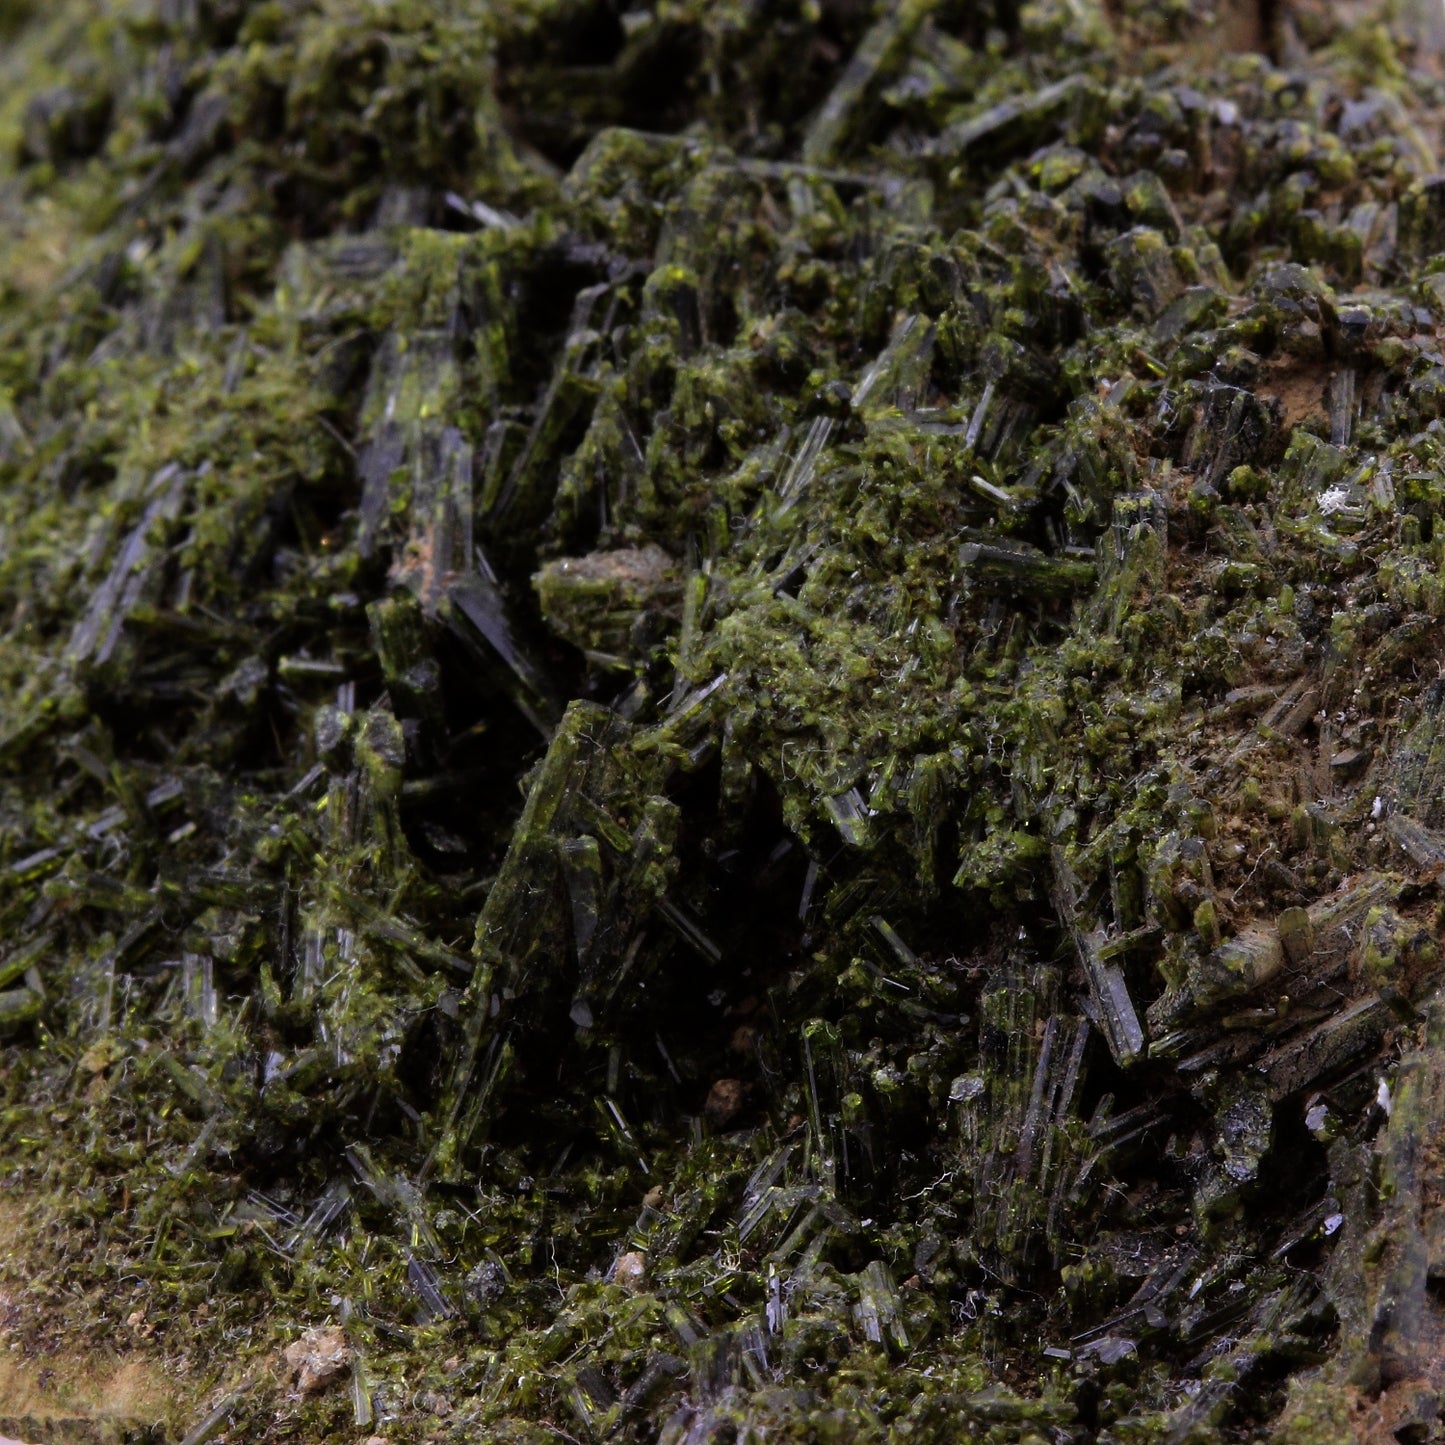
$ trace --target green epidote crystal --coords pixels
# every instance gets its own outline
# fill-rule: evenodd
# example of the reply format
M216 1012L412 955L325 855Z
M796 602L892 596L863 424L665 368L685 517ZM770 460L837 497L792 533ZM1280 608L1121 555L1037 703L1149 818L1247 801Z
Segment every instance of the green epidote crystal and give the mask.
M178 1440L1047 1441L1345 1440L1356 1424L1404 1441L1438 1432L1445 779L1445 350L1445 184L1437 174L1445 27L1431 5L987 3L603 3L0 1L0 1337L59 1386L0 1405L0 1432ZM97 1348L169 1364L171 1385L105 1413L63 1391ZM276 1361L310 1329L334 1325L350 1352L325 1379Z

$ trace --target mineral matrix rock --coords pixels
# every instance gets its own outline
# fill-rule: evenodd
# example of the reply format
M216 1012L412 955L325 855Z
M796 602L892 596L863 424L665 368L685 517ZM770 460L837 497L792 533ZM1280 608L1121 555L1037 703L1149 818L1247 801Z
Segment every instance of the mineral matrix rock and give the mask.
M1438 1437L1445 1378L1445 898L1445 20L1423 2L672 0L625 10L602 0L0 0L0 1335L0 1429L34 1439L757 1442L1422 1441Z

